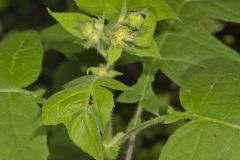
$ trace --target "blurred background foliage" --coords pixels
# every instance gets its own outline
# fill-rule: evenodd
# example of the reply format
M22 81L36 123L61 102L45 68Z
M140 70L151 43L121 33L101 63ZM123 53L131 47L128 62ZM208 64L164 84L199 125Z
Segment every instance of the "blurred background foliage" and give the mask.
M90 66L96 66L104 60L93 50L83 51L82 47L73 43L73 37L63 30L59 25L55 25L56 22L48 15L46 8L50 8L55 11L78 11L72 0L0 0L0 36L1 40L8 38L13 34L25 30L35 30L39 31L44 45L45 51L43 66L43 71L37 82L30 87L35 88L43 88L47 90L46 97L60 90L63 84L75 78L86 74L86 69ZM153 159L158 159L161 148L164 144L171 133L185 122L179 122L168 126L156 126L144 131L138 135L134 152L134 159L140 160ZM48 132L49 136L48 141L50 153L49 160L90 160L91 158L74 145L69 139L66 131L63 126L48 127ZM200 22L204 26L219 39L234 49L240 51L240 25L229 23L225 23L204 17ZM156 76L153 84L153 88L158 98L161 111L163 114L169 104L181 108L178 97L178 86L173 83L159 71ZM135 57L123 57L115 68L125 74L117 79L129 85L133 85L141 74L142 68L141 63L137 62ZM131 118L135 113L136 105L117 104L113 114L114 125L113 127L115 132L125 130L128 123ZM121 149L119 159L123 159L126 151L127 143ZM144 113L144 118L148 119L152 116ZM133 61L136 63L131 63Z

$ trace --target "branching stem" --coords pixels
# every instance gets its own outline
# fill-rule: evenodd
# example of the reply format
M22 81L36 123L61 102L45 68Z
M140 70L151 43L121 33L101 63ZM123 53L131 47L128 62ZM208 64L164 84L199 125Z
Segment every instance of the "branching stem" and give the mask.
M166 118L166 116L160 116L162 117L158 117L144 122L137 125L125 133L118 139L115 141L114 141L106 146L107 147L109 148L119 146L124 143L128 138L129 140L129 137L135 133L135 134L147 128L157 124L159 123L163 123Z

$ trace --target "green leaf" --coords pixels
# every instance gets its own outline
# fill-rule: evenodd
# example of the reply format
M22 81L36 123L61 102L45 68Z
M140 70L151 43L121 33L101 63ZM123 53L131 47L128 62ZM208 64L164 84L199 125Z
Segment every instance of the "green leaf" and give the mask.
M87 87L81 89L77 88L73 88L64 90L54 95L48 100L44 106L43 110L42 119L42 124L56 125L57 124L61 123L65 123L71 119L75 112L79 112L88 107L89 96Z
M91 157L89 156L78 148L77 146L73 144L68 135L67 131L64 126L60 125L52 129L51 136L48 137L48 144L50 152L50 154L48 158L50 160L64 160L68 159L75 160L91 160Z
M113 19L117 19L120 14L121 9L123 4L123 0L97 0L87 0L89 1L81 0L75 0L80 9L85 11L90 14L98 16L106 16L106 18L111 20ZM136 4L136 0L127 0L127 8L130 10L141 10L145 8L146 8L153 12L158 21L159 20L170 18L176 18L175 14L173 13L167 4L164 0L139 0Z
M27 32L23 32L15 35L9 39L4 41L0 45L0 88L19 87L25 87L31 84L36 80L39 75L41 71L42 57L43 56L42 52L43 52L41 43L39 37L37 33L33 31L29 31Z
M38 117L40 113L40 107L35 103L36 99L40 98L42 91L37 92L33 92L22 89L21 87L25 87L33 83L37 78L41 72L41 68L43 52L39 36L36 32L32 31L19 33L4 41L0 45L0 121L0 151L1 159L22 160L46 160L48 153L45 131L38 128Z
M95 112L97 116L100 120L101 123L104 128L103 128L104 130L109 122L111 114L114 104L113 94L107 89L103 88L104 87L100 87L97 85L93 85L94 89L92 91L92 97L94 101L94 105L93 107Z
M134 39L134 43L138 46L143 47L147 47L151 46L153 40L153 36L155 32L156 24L156 19L152 12L147 11L145 17L146 15L146 17L143 24L142 29L143 27L143 31L141 31L140 36L137 36L135 40Z
M65 54L67 57L71 56L76 53L79 53L83 51L83 47L82 47L79 45L74 43L74 41L77 39L69 33L62 27L60 25L56 24L57 25L53 25L41 31L40 34L41 38L46 49L53 49L60 52Z
M116 47L111 46L108 51L108 62L107 66L109 67L117 61L120 57L122 52L122 48Z
M224 30L225 26L225 24L216 19L211 18L207 17L204 17L200 19L199 23L211 33L214 34L218 33Z
M240 117L240 102L239 98L240 90L240 69L239 71L240 64L229 60L221 60L215 65L213 65L211 69L207 69L202 71L197 74L189 81L185 85L181 90L181 102L186 111L185 113L182 113L182 118L194 119L190 123L180 128L168 141L165 147L163 148L160 160L170 160L174 159L183 160L203 160L223 159L238 160L240 155Z
M153 114L158 115L159 109L158 102L154 92L153 92L152 88L152 84L154 79L154 75L156 72L156 66L153 65L151 61L145 61L144 64L144 68L143 72L141 76L138 80L136 84L131 87L131 90L128 90L122 93L118 98L118 102L125 103L136 103L138 102L140 107L142 107L146 110Z
M90 95L89 91L89 87L84 87L80 88L72 88L64 90L56 94L49 99L43 108L42 120L42 124L47 125L55 125L61 123L65 124L67 128L69 134L74 143L80 147L81 149L97 159L103 159L103 153L102 149L100 136L98 135L95 138L95 134L101 134L100 133L97 126L97 121L92 119L92 112L89 108Z
M76 3L81 10L85 11L90 14L101 17L102 16L104 15L106 18L111 19L117 19L120 14L121 9L123 1L124 0L113 0L115 1L109 0L87 0L89 1L81 0L75 0Z
M180 85L183 85L184 81L193 73L189 73L189 69L193 67L198 67L199 69L208 67L208 64L199 64L203 61L213 59L219 57L227 58L232 59L239 61L240 59L236 52L226 46L219 41L210 34L201 26L197 23L188 22L187 16L191 17L193 12L201 12L200 16L195 16L195 19L198 19L204 15L211 17L216 17L223 20L228 20L232 21L231 18L236 16L229 13L236 13L240 11L235 9L240 5L235 5L239 2L231 1L211 1L207 0L205 1L168 1L170 5L184 23L185 24L180 23L175 20L171 21L166 27L162 26L160 34L156 36L156 40L158 44L161 57L159 62L159 68L169 77L175 82ZM217 7L214 9L211 8L213 2ZM238 22L238 19L233 21ZM213 10L210 13L209 10ZM200 6L202 8L197 8ZM185 12L188 10L190 12Z
M114 105L113 96L111 92L107 89L106 89L102 87L106 87L110 89L119 90L127 90L130 88L120 82L110 78L104 77L98 78L100 77L93 75L89 75L91 76L84 76L74 80L63 86L67 88L72 87L79 87L89 85L91 85L91 91L89 91L94 101L94 106L95 112L98 116L100 119L103 128L104 130L106 126L110 119L110 113L112 112L112 108Z
M70 136L74 143L80 147L84 151L88 153L95 158L100 160L103 159L104 152L103 151L102 141L100 135L100 131L105 133L105 128L110 119L111 114L114 104L113 94L107 89L105 87L113 89L126 89L127 87L119 82L116 81L109 78L102 78L94 75L90 75L79 78L65 85L66 89L52 96L43 107L42 124L47 125L54 125L62 123L66 126Z
M127 0L127 3L128 9L132 10L141 9L139 10L146 8L154 13L155 17L156 17L157 21L167 19L175 19L177 18L175 13L172 11L168 5L165 0L138 0L136 3L136 0Z
M129 54L136 55L140 57L149 57L158 58L160 57L159 53L159 49L155 40L153 39L151 43L151 46L149 47L134 47L136 46L126 48L126 50Z
M76 61L71 61L71 60L69 61L65 61L60 64L59 65L53 76L53 89L55 92L61 90L63 85L71 80L80 76L85 72L81 71L81 66L82 64Z
M161 70L175 82L180 85L187 79L186 75L190 75L192 73L188 73L188 70L193 67L204 68L208 67L205 65L199 64L203 61L221 57L236 60L240 60L240 58L237 53L219 41L215 38L209 33L203 27L196 23L192 23L183 25L178 24L172 27L172 28L164 34L158 36L157 41L159 46L159 50L161 57L159 62L159 66Z
M78 87L90 84L91 83L95 80L97 80L94 82L101 86L116 90L125 91L123 90L128 90L129 88L129 87L122 83L118 81L111 78L103 77L102 77L99 79L98 80L96 75L89 75L87 76L83 76L72 81L68 83L63 86L65 88L76 87L76 86Z
M97 120L95 117L95 115L90 111L85 112L79 113L80 114L74 116L71 121L67 123L67 128L71 139L73 139L76 144L77 145L81 147L82 149L86 151L91 155L97 160L103 160L104 158L104 154L100 135L98 127Z
M110 88L111 89L122 91L127 90L131 89L130 88L124 84L116 80L109 78L100 78L102 79L98 82L99 84L99 85Z
M78 87L82 87L90 84L94 82L97 78L97 76L95 75L86 75L88 76L83 76L79 78L73 80L64 85L63 84L63 88L67 88L76 87L76 86Z
M178 0L179 1L168 1L170 5L174 8L176 8L180 5L182 6L182 10L179 15L180 18L184 20L191 20L198 19L201 17L210 17L220 19L226 21L236 22L240 23L240 2L235 0L226 0L228 1L222 0L196 0L182 1L182 2Z
M68 13L70 12L64 13L52 12L52 11L48 9L49 14L57 20L64 29L73 35L73 36L78 37L82 34L81 33L78 28L78 25L82 22L88 22L92 21L92 18L83 14L77 13Z
M45 133L40 133L40 130L38 128L38 117L40 113L40 109L38 105L34 101L28 97L24 95L13 93L0 93L0 138L0 151L1 159L22 160L46 160L48 155L47 144Z

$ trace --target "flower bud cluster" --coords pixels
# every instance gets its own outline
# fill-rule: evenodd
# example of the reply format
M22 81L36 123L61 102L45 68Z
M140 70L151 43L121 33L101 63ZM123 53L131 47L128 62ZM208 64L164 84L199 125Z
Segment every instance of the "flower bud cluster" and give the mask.
M135 42L134 41L134 37L138 35L139 31L141 30L145 19L144 18L143 14L139 12L132 12L127 15L123 15L123 14L120 15L118 23L115 25L113 29L112 42L114 46L119 46L121 47L127 44Z
M82 23L79 25L80 33L81 33L80 36L81 39L86 41L85 46L87 48L89 48L100 44L102 37L105 37L104 32L104 21L101 19L96 19L92 22L86 22Z

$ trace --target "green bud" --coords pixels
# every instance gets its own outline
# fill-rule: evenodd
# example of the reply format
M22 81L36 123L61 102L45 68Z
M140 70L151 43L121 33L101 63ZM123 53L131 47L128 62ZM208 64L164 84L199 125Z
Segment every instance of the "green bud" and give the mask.
M92 24L90 23L87 23L83 24L81 28L82 30L81 31L84 38L88 38L89 36L93 34L94 28Z
M137 28L141 27L142 23L143 25L144 19L144 18L141 14L131 13L128 17L129 25L132 27Z
M102 64L98 67L92 67L88 68L87 73L88 75L90 72L95 75L99 75L101 77L107 77L108 74L106 66L103 66Z
M102 31L104 27L104 25L102 21L103 20L97 20L95 23L95 28L100 31Z
M89 38L89 41L93 44L97 44L99 42L100 38L100 36L96 33L92 34Z

